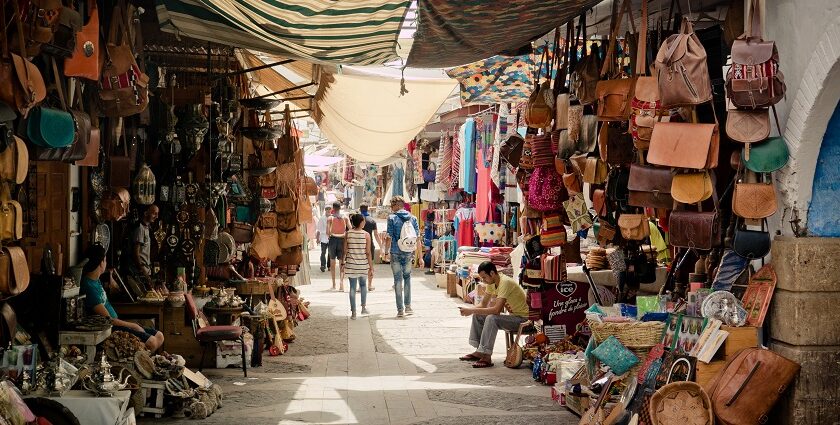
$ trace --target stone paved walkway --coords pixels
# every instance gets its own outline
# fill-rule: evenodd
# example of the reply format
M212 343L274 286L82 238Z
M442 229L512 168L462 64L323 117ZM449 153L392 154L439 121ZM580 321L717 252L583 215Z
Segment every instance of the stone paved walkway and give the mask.
M316 264L311 285L300 288L303 296L311 302L312 317L297 328L297 338L286 355L276 357L264 356L264 367L249 369L246 380L238 369L204 370L205 374L224 388L224 407L203 421L162 419L153 421L168 423L267 425L288 424L505 424L554 425L577 424L579 419L551 400L549 388L533 382L527 369L511 370L502 366L504 355L503 332L496 345L495 368L473 370L468 364L457 360L458 356L471 351L467 338L470 321L458 314L457 306L463 303L456 298L448 298L442 289L435 288L434 278L416 270L412 282L412 305L415 315L397 320L390 266L377 264L374 282L376 290L368 295L369 316L350 321L348 294L330 291L330 274L318 272ZM312 251L313 265L318 260Z

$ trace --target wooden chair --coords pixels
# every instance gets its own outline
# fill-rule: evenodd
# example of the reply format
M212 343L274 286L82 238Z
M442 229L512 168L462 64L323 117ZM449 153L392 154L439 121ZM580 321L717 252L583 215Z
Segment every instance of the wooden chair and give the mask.
M188 291L185 295L187 308L187 312L191 321L195 338L202 346L202 354L199 372L203 369L203 364L207 346L218 341L239 341L241 345L242 359L242 369L245 377L247 377L247 373L244 336L244 332L242 326L225 326L209 325L207 320L203 313L197 307L194 299Z

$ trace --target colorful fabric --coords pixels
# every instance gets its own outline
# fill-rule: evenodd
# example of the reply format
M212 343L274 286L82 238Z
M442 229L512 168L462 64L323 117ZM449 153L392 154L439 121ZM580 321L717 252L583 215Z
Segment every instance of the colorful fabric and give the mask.
M462 128L463 141L460 143L462 147L461 157L460 178L460 184L462 189L466 192L472 194L476 192L476 152L477 132L475 120L472 118L467 118Z
M450 177L451 184L450 189L458 189L459 185L461 165L460 166L462 148L460 141L464 139L460 137L460 131L456 131L455 135L453 135L452 144L452 167Z
M505 239L506 227L504 224L494 223L478 223L474 226L478 241L480 246L488 246L501 245Z
M184 34L194 38L310 61L360 65L383 64L399 59L396 50L397 40L410 0L358 0L350 2L337 2L329 0L157 0L158 20L163 31Z
M485 0L465 0L456 2L445 0L426 0L418 2L418 27L408 59L407 66L420 68L451 67L470 63L505 52L516 52L531 41L568 21L580 12L597 4L601 0L516 0L489 2Z

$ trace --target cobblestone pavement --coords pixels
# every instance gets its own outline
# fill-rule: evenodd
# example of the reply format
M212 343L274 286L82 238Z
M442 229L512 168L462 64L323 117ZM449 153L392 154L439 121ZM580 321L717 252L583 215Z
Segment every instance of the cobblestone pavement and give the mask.
M302 296L311 302L312 316L296 329L297 338L285 355L276 357L264 356L264 367L248 369L248 378L244 380L239 369L205 369L204 374L223 387L225 398L223 407L206 420L143 419L142 422L168 423L266 425L291 424L412 424L423 425L502 424L555 425L578 424L579 418L552 402L549 388L533 382L527 369L513 370L501 366L504 356L504 332L499 335L493 369L472 369L469 363L457 361L459 356L472 351L467 342L470 321L458 314L459 299L446 297L444 290L435 287L434 277L415 269L412 280L412 304L415 314L404 319L397 319L390 266L376 265L374 281L375 291L368 294L369 315L350 321L348 294L331 290L329 273L320 273L317 268L318 259L313 249L311 256L313 267L312 284L300 288Z

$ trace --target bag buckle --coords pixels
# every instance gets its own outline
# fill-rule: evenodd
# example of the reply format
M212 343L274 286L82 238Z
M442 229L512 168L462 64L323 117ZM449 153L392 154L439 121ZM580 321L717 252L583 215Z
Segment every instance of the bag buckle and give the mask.
M758 422L761 424L766 424L769 419L767 415L765 414L764 414L759 417Z

